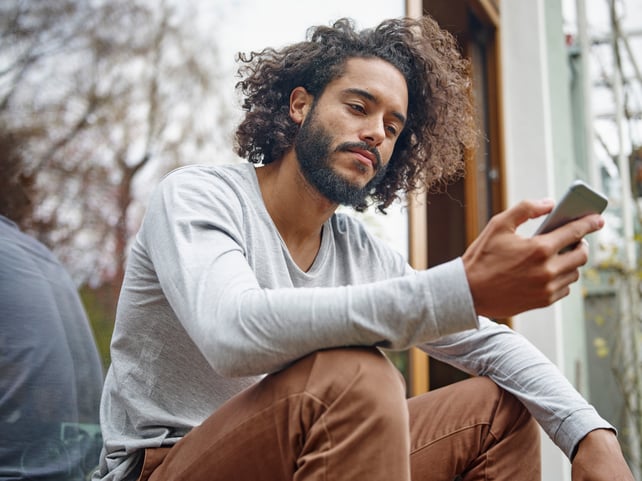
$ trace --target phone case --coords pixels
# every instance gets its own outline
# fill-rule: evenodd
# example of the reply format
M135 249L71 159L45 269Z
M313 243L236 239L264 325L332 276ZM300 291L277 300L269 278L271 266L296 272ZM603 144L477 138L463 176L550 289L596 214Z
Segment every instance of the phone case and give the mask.
M552 211L536 231L535 235L541 234L549 232L566 223L590 214L598 213L602 213L608 204L608 199L602 194L593 189L584 182L577 179L569 188L565 194Z

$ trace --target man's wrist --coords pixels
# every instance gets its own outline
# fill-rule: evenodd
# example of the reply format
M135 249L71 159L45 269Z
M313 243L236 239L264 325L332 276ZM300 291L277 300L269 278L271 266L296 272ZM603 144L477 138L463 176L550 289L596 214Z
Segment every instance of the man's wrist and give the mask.
M581 448L590 448L597 445L602 446L610 446L608 445L616 446L618 451L620 449L615 430L608 428L598 428L588 433L580 440L575 448L571 457L571 462L573 462Z
M590 432L579 442L576 454L572 463L572 481L635 481L632 473L623 454L614 430L607 428L599 428Z

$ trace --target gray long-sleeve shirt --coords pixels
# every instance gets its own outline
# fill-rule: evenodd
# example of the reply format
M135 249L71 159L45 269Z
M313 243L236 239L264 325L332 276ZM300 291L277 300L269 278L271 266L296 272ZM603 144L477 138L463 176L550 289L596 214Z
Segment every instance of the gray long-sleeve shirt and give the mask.
M320 250L311 268L305 273L296 266L264 206L253 164L236 164L222 167L191 166L178 169L164 179L150 201L143 225L132 247L120 299L112 344L112 363L106 380L100 414L105 445L100 474L105 480L135 479L144 448L172 445L232 396L253 383L263 374L277 370L316 349L348 345L377 345L398 350L418 345L431 354L472 373L488 375L503 387L517 394L567 455L589 430L608 426L543 355L514 331L476 316L461 259L421 272L412 271L402 256L369 234L357 219L336 213L324 226Z

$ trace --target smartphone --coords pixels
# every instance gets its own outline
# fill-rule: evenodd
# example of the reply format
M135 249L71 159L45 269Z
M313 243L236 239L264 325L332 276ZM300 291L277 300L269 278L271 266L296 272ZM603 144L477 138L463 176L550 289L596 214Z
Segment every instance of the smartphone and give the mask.
M576 180L571 185L561 199L539 227L535 233L535 235L546 233L551 231L569 222L591 214L599 214L603 212L608 203L608 198L580 180Z

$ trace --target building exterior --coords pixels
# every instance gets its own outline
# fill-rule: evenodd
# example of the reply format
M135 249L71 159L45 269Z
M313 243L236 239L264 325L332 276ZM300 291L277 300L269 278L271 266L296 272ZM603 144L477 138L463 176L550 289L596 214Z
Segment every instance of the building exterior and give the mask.
M428 12L458 38L466 55L470 57L473 70L474 92L487 142L476 152L470 152L466 178L450 189L447 195L416 199L409 215L409 259L417 267L431 266L460 255L493 214L526 198L560 197L572 180L579 178L591 183L587 166L575 155L567 49L563 33L561 0L514 0L503 2L487 0L407 0L407 12L413 16ZM589 397L584 310L581 287L577 284L569 297L549 308L534 310L504 321L528 338L554 362L579 391ZM425 358L418 351L410 354L410 385L414 393L459 379L463 375ZM571 479L569 462L547 437L542 437L543 479L566 481ZM534 222L523 225L523 235L530 235L538 224Z

